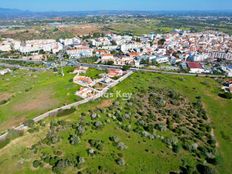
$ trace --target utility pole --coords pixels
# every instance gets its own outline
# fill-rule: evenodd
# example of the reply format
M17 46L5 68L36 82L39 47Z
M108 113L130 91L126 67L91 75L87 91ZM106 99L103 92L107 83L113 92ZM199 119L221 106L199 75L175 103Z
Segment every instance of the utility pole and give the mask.
M64 55L66 51L66 50L67 49L65 45L64 47L61 51L60 53L59 51L58 58L59 64L61 68L61 75L64 77L65 76L63 68L65 66Z

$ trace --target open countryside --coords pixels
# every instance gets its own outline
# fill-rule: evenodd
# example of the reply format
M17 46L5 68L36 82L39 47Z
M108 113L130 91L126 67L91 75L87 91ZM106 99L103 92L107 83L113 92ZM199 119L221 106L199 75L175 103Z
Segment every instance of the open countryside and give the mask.
M86 1L58 0L20 1L13 0L1 2L0 7L0 174L141 174L230 174L232 170L231 160L232 152L232 51L232 3L228 0L192 0L184 2L179 0L156 1L152 0L140 1L127 0L107 1Z
M150 171L160 170L159 165L165 166L162 170L164 172L171 170L176 171L184 163L191 164L193 168L197 161L194 152L190 152L181 146L178 153L173 151L161 140L157 138L153 140L148 137L145 137L138 132L134 132L133 127L128 130L123 129L124 123L126 127L128 121L119 121L118 118L110 117L111 110L108 108L115 104L116 98L108 99L104 99L80 106L75 113L61 117L56 120L47 120L43 126L45 130L49 129L49 125L56 124L52 122L62 123L65 129L57 132L58 136L67 141L59 141L56 143L52 143L55 148L50 149L50 146L40 142L42 137L46 138L46 133L40 131L35 133L27 134L23 137L13 141L17 141L17 143L13 143L8 146L4 147L1 153L6 154L7 151L13 151L13 154L5 156L2 164L7 166L11 163L17 164L17 159L11 157L18 155L25 155L25 162L21 163L22 168L17 172L25 172L31 170L31 163L26 161L38 160L45 151L52 155L62 149L62 153L65 157L70 158L75 154L81 154L87 161L84 165L92 164L88 169L93 172L97 172L100 160L105 160L107 165L102 169L107 172L111 172L117 169L122 172L133 173L138 170L143 170L147 173L153 173ZM231 132L230 125L230 120L226 118L228 114L231 114L230 105L231 107L231 101L224 100L217 96L218 84L215 80L208 78L187 77L163 75L159 75L148 73L136 73L130 77L123 83L112 89L112 91L122 90L126 92L132 92L134 97L142 91L151 87L162 89L166 92L171 89L185 97L189 103L197 101L196 97L200 96L210 121L217 138L217 145L212 147L218 146L216 153L218 160L218 164L217 169L220 173L229 172L230 168L230 148L231 144L229 140L231 137L227 132ZM82 120L84 123L86 131L80 137L80 142L76 145L69 145L69 136L73 134L68 125L77 122L81 122ZM123 157L129 161L131 157L130 154L133 153L134 158L139 155L143 162L148 167L144 169L141 165L141 161L137 161L132 163L128 162L125 168L117 167L117 163L108 158L111 154L116 157L118 153L122 153ZM103 149L99 150L100 151L92 156L88 156L88 143L91 138L102 142ZM111 143L109 139L112 136L116 136L125 144L126 149L119 151ZM158 127L156 134L165 137L173 136L170 130L166 130L160 131ZM225 112L222 114L214 111L218 109L216 105L217 101L221 103L218 107L222 107ZM49 174L50 168L37 170L38 173L47 171ZM94 123L98 122L103 124L99 128L95 128ZM91 112L97 113L98 117L92 118ZM150 160L160 161L162 163L149 163ZM21 141L26 145L17 147L17 145ZM5 172L11 172L8 167L4 167ZM173 166L169 166L169 160L173 160ZM30 137L34 137L32 144L30 141ZM133 120L131 124L133 125L134 116L131 116ZM69 168L65 168L64 171L69 171ZM12 170L19 170L15 168L9 168ZM110 104L105 106L105 101ZM122 109L125 107L122 101ZM165 159L167 160L158 160L158 158ZM123 114L129 110L122 111ZM34 127L41 127L39 124ZM78 171L78 168L71 171ZM179 143L183 143L180 139ZM33 152L33 156L29 155ZM203 92L207 89L208 92ZM146 158L149 154L149 159ZM75 149L76 146L80 148ZM137 150L139 146L140 151ZM111 153L115 151L116 154ZM86 114L86 108L88 111ZM83 120L83 114L85 116ZM32 145L33 149L30 148ZM38 148L39 150L34 150Z

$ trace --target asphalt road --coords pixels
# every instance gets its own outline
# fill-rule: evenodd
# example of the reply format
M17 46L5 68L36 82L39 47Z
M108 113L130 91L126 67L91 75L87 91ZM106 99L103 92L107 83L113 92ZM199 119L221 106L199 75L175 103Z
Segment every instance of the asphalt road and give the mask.
M187 73L179 72L175 72L160 70L156 70L140 68L130 68L130 70L134 72L138 71L149 72L165 74L175 75L186 76L191 76L208 77L216 77L214 78L221 77L227 77L223 75L205 74L197 74ZM81 66L93 68L97 68L106 69L110 68L121 69L124 67L122 66L117 65L113 65L95 64L91 64L75 62L75 65L73 66ZM45 68L43 68L25 67L17 65L12 65L0 63L0 66L10 67L26 69L33 70L38 70L36 71L43 70L49 70ZM0 60L9 60L22 61L34 63L40 63L38 62L32 61L30 60L16 59L0 58Z
M199 74L185 73L173 72L157 70L148 69L138 68L130 68L131 71L135 72L139 71L146 72L150 72L164 74L176 75L185 76L191 76L208 77L227 77L222 75L205 74ZM95 64L78 63L76 64L82 66L86 67L95 68L100 68L104 69L113 68L120 69L123 67L121 66L111 65Z

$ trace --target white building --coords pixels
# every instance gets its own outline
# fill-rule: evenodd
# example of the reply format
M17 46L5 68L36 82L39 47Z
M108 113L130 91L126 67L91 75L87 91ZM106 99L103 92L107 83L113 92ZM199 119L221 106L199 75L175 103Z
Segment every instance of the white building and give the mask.
M69 56L77 58L86 57L92 57L93 55L93 49L90 48L86 46L81 46L83 45L76 47L75 48L71 48L66 51L68 55L71 55Z
M10 44L6 44L2 43L0 45L0 51L7 52L11 51L12 49Z
M81 40L78 38L72 38L68 39L61 39L59 40L60 42L61 43L65 46L77 45L81 44Z
M112 54L103 54L101 57L101 61L104 62L114 61L115 60Z
M209 58L214 59L221 59L232 60L232 53L218 52L213 52L209 53Z
M63 47L61 43L59 43L52 39L49 39L45 40L30 40L25 42L25 44L21 45L19 49L20 52L25 53L36 52L42 50L46 52L51 52L56 53L63 49Z
M169 62L169 57L165 56L151 56L149 59L152 61L154 61L160 64L162 63L166 63Z
M7 68L8 69L0 70L0 75L4 75L11 72L11 70Z
M232 77L232 66L226 66L228 67L222 66L221 67L224 72L226 72L226 74L228 77Z
M130 43L128 44L122 44L121 47L121 51L124 53L126 53L130 50L134 49L143 48L143 44L139 43Z
M135 61L134 57L124 56L123 57L119 57L115 58L114 63L117 65L135 65Z
M11 51L13 47L12 39L6 39L1 42L0 43L0 51L7 52Z
M207 60L209 57L209 55L207 54L196 54L192 56L192 61L199 62Z

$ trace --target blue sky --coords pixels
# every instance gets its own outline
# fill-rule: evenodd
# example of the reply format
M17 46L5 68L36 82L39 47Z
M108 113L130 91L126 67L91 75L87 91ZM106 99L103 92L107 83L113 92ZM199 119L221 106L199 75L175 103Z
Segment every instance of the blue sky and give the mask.
M232 10L232 0L0 0L0 8L14 8L27 10L38 11L78 11L83 10L81 11L90 10Z

